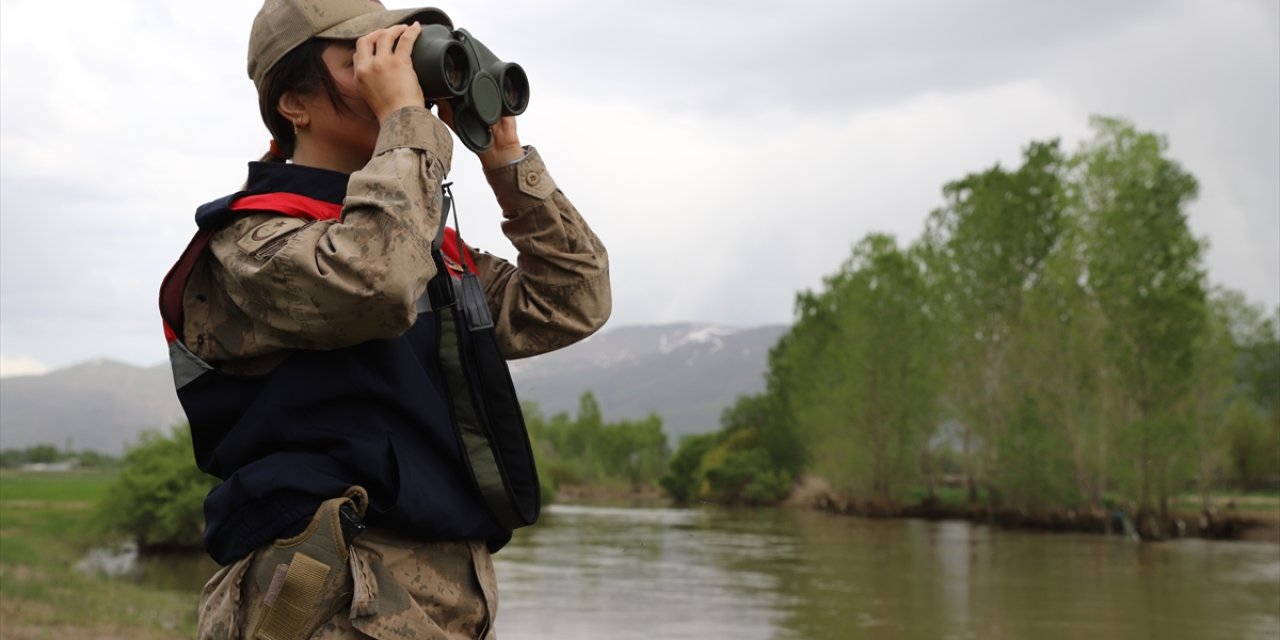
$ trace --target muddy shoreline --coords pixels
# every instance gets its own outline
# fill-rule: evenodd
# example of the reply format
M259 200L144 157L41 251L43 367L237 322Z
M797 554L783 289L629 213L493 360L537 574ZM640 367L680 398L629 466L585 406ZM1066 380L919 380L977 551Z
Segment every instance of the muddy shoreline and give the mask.
M885 506L840 496L819 482L803 481L781 507L815 510L836 515L882 519L911 519L965 521L1014 530L1115 535L1150 541L1190 538L1229 541L1248 541L1280 543L1280 512L1244 512L1228 507L1207 513L1173 511L1163 518L1153 513L1131 513L1122 509L1080 509L1036 510L1014 507L992 507L985 505L958 505L924 501L918 504ZM556 502L639 507L666 506L672 502L657 488L645 488L638 491L607 487L571 486L558 489Z
M1172 512L1163 517L1153 513L1131 514L1122 510L1034 510L1013 507L963 506L924 503L900 507L883 508L850 500L828 500L809 507L825 512L842 515L872 518L910 518L930 520L960 520L1015 530L1116 535L1149 541L1159 541L1184 538L1200 538L1214 540L1266 541L1280 544L1280 522L1274 517L1236 512L1200 513Z

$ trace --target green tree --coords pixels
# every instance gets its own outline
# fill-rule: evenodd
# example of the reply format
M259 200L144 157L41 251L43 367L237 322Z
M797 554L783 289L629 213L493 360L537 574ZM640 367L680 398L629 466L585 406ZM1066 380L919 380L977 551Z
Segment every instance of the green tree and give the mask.
M1250 400L1237 383L1237 362L1240 349L1233 335L1233 323L1247 313L1248 304L1240 293L1215 288L1210 294L1206 326L1194 343L1194 367L1189 384L1189 394L1186 400L1193 424L1198 466L1196 478L1203 509L1211 509L1210 498L1214 483L1226 461L1229 428L1239 422L1246 407L1236 406Z
M814 471L840 491L884 501L922 478L932 497L933 474L945 463L962 469L972 501L984 485L995 500L1030 507L1088 505L1099 509L1110 496L1136 502L1142 511L1167 510L1172 495L1196 484L1204 496L1220 481L1255 487L1280 480L1280 309L1269 315L1235 295L1207 295L1201 245L1187 228L1185 210L1197 191L1196 179L1169 158L1167 140L1116 118L1092 118L1093 136L1067 158L1056 141L1030 143L1015 169L996 166L945 185L945 204L931 214L922 241L903 251L887 236L872 234L856 245L853 256L817 290L797 294L794 324L770 352L766 391L757 401L730 408L715 442L698 441L676 455L682 469L671 477L673 496L699 483L699 494L742 499L749 477L775 469Z
M897 248L892 237L874 234L855 246L852 256L837 273L825 279L825 290L819 294L806 293L797 298L801 317L774 359L783 362L788 408L798 434L805 439L814 470L837 487L889 503L919 476L919 455L937 419L935 409L937 370L927 288L918 258Z
M697 498L703 480L701 468L704 456L716 445L718 438L717 433L687 435L681 439L680 445L671 460L667 470L660 480L660 485L677 503L686 504Z
M1100 508L1105 484L1107 424L1111 418L1105 381L1109 374L1103 354L1101 313L1084 284L1084 266L1079 252L1083 242L1076 219L1066 220L1058 244L1046 261L1035 285L1027 290L1012 336L1008 375L1021 399L1013 426L1014 437L998 443L1000 465L998 485L1007 500L1026 506L1086 504Z
M669 449L660 416L652 415L642 420L606 423L597 401L590 391L580 396L578 417L574 418L562 413L554 416L548 420L526 408L526 418L545 484L554 487L569 485L611 485L625 483L635 490L645 486L656 485L666 466Z
M1236 348L1234 402L1230 410L1227 425L1227 476L1238 487L1250 489L1280 486L1280 307L1268 315L1261 307L1247 303L1242 298L1228 299L1230 304L1216 308L1223 312Z
M1187 227L1185 208L1197 192L1197 180L1165 155L1169 144L1163 136L1137 131L1129 121L1096 117L1091 121L1096 134L1072 158L1077 199L1086 230L1085 259L1089 286L1106 321L1106 352L1119 375L1114 381L1122 392L1128 413L1115 437L1116 474L1144 508L1167 510L1169 495L1176 489L1179 466L1194 464L1194 438L1190 437L1189 419L1171 409L1187 394L1193 368L1195 343L1206 323L1204 272L1201 267L1202 247Z
M768 457L769 468L778 470L791 482L803 471L806 458L805 448L782 410L782 406L775 396L764 393L739 396L733 404L722 412L720 419L721 429L728 434L746 430L755 430L761 447Z
M638 490L645 486L657 484L665 468L669 452L666 437L662 430L662 419L655 414L641 421L623 421L606 425L597 431L597 442L594 448L598 453L598 462L601 468L608 470L608 478L624 478L633 490Z
M970 501L977 500L978 477L994 464L998 447L991 446L1002 438L1021 397L1009 373L1011 340L1025 293L1038 285L1044 263L1058 242L1066 210L1066 194L1062 179L1066 163L1057 141L1031 143L1024 151L1022 165L1011 172L998 166L945 185L943 192L947 203L930 216L922 250L928 262L928 272L938 293L935 304L937 321L950 338L945 347L945 360L951 364L946 405L962 427L962 441Z
M767 394L741 396L721 414L721 429L714 433L685 437L660 484L675 501L683 503L698 499L724 503L770 504L780 501L789 494L795 478L803 467L803 454L799 441L780 412L775 398Z
M698 494L702 499L729 504L743 503L750 504L765 504L777 502L786 496L791 487L791 482L784 472L772 466L768 452L760 439L758 431L752 427L731 432L722 432L716 444L703 456L699 474L702 479Z
M535 403L525 402L521 407L530 439L530 443L535 457L536 469L539 482L541 502L545 505L554 502L558 480L551 468L557 464L554 448L548 440L545 419L539 406Z
M142 548L200 548L203 538L203 499L218 483L217 479L202 472L196 467L189 429L186 425L172 428L171 433L148 432L143 435L140 444L130 449L125 456L122 470L97 508L96 519L107 531L131 536Z
M60 461L63 457L62 451L52 444L40 444L27 448L24 455L25 463L52 463Z

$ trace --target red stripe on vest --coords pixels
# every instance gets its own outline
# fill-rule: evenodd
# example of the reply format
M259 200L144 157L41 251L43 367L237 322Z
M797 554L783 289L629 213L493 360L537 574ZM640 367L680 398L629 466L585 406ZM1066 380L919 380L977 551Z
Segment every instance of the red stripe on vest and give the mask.
M160 303L166 340L172 342L177 341L184 321L184 311L182 303L183 291L198 256L206 247L213 232L200 230L195 236L180 259L169 272L162 285ZM279 192L246 196L235 200L230 207L232 211L264 211L313 221L336 220L341 217L342 205L292 193ZM456 231L446 226L441 251L447 269L454 274L460 274L465 269L474 273L477 269L469 248L465 243L460 243Z
M458 273L462 271L461 263L459 259L459 242L457 232L452 228L446 227L444 231L444 239L441 246L441 251L446 266L451 272ZM477 271L469 247L462 242L462 247L467 250L460 252L467 269L473 273Z
M233 211L255 210L276 212L288 216L311 220L335 220L340 218L342 205L291 193L279 192L245 196L236 200L230 207Z
M184 316L183 300L185 287L199 255L205 250L212 235L211 231L198 230L179 259L164 278L160 292L159 303L167 343L179 340L179 332L183 330Z
M342 205L324 201L293 193L278 192L246 196L238 199L229 207L235 211L269 211L293 217L311 220L335 220L341 217ZM464 243L465 251L459 251L458 237L454 229L446 228L441 250L447 266L452 272L460 273L464 262L468 270L475 272L476 267L469 250Z

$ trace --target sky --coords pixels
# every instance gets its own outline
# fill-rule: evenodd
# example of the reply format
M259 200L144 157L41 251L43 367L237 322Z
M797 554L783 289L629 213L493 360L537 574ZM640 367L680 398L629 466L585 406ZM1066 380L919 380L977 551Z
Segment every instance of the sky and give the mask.
M531 104L519 121L521 140L538 148L553 176L609 248L615 302L610 326L692 321L744 326L791 322L796 292L818 288L868 232L892 233L903 247L919 237L947 182L998 164L1011 168L1028 142L1058 138L1071 151L1090 135L1090 115L1120 116L1169 139L1169 154L1200 180L1200 196L1188 209L1190 230L1209 244L1204 258L1209 280L1274 309L1280 302L1280 6L1273 0L1202 0L1034 2L1003 0L734 1L462 0L440 7L500 57L521 63L531 80ZM0 376L35 374L101 356L149 367L167 358L155 301L159 283L192 234L194 207L238 189L248 161L262 155L269 139L244 67L248 32L259 2L82 1L0 0ZM452 173L464 237L472 245L513 260L515 253L498 229L501 216L475 158L457 143Z

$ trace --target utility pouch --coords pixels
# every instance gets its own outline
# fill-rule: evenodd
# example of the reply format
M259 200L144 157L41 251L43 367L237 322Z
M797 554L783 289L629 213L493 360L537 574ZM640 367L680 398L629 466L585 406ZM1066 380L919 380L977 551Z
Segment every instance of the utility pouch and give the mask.
M351 543L363 528L361 519L368 502L367 494L362 487L352 487L345 496L323 502L307 528L300 535L279 540L257 553L251 563L243 585L245 601L248 605L246 631L250 640L296 640L309 638L328 620L352 602L353 583L349 560Z
M465 270L457 280L446 268L440 252L433 252L438 272L428 286L430 301L437 318L440 366L454 428L473 481L492 516L505 528L514 529L533 524L539 517L541 496L532 450L523 416L506 361L497 346L494 327L480 283L475 274Z

